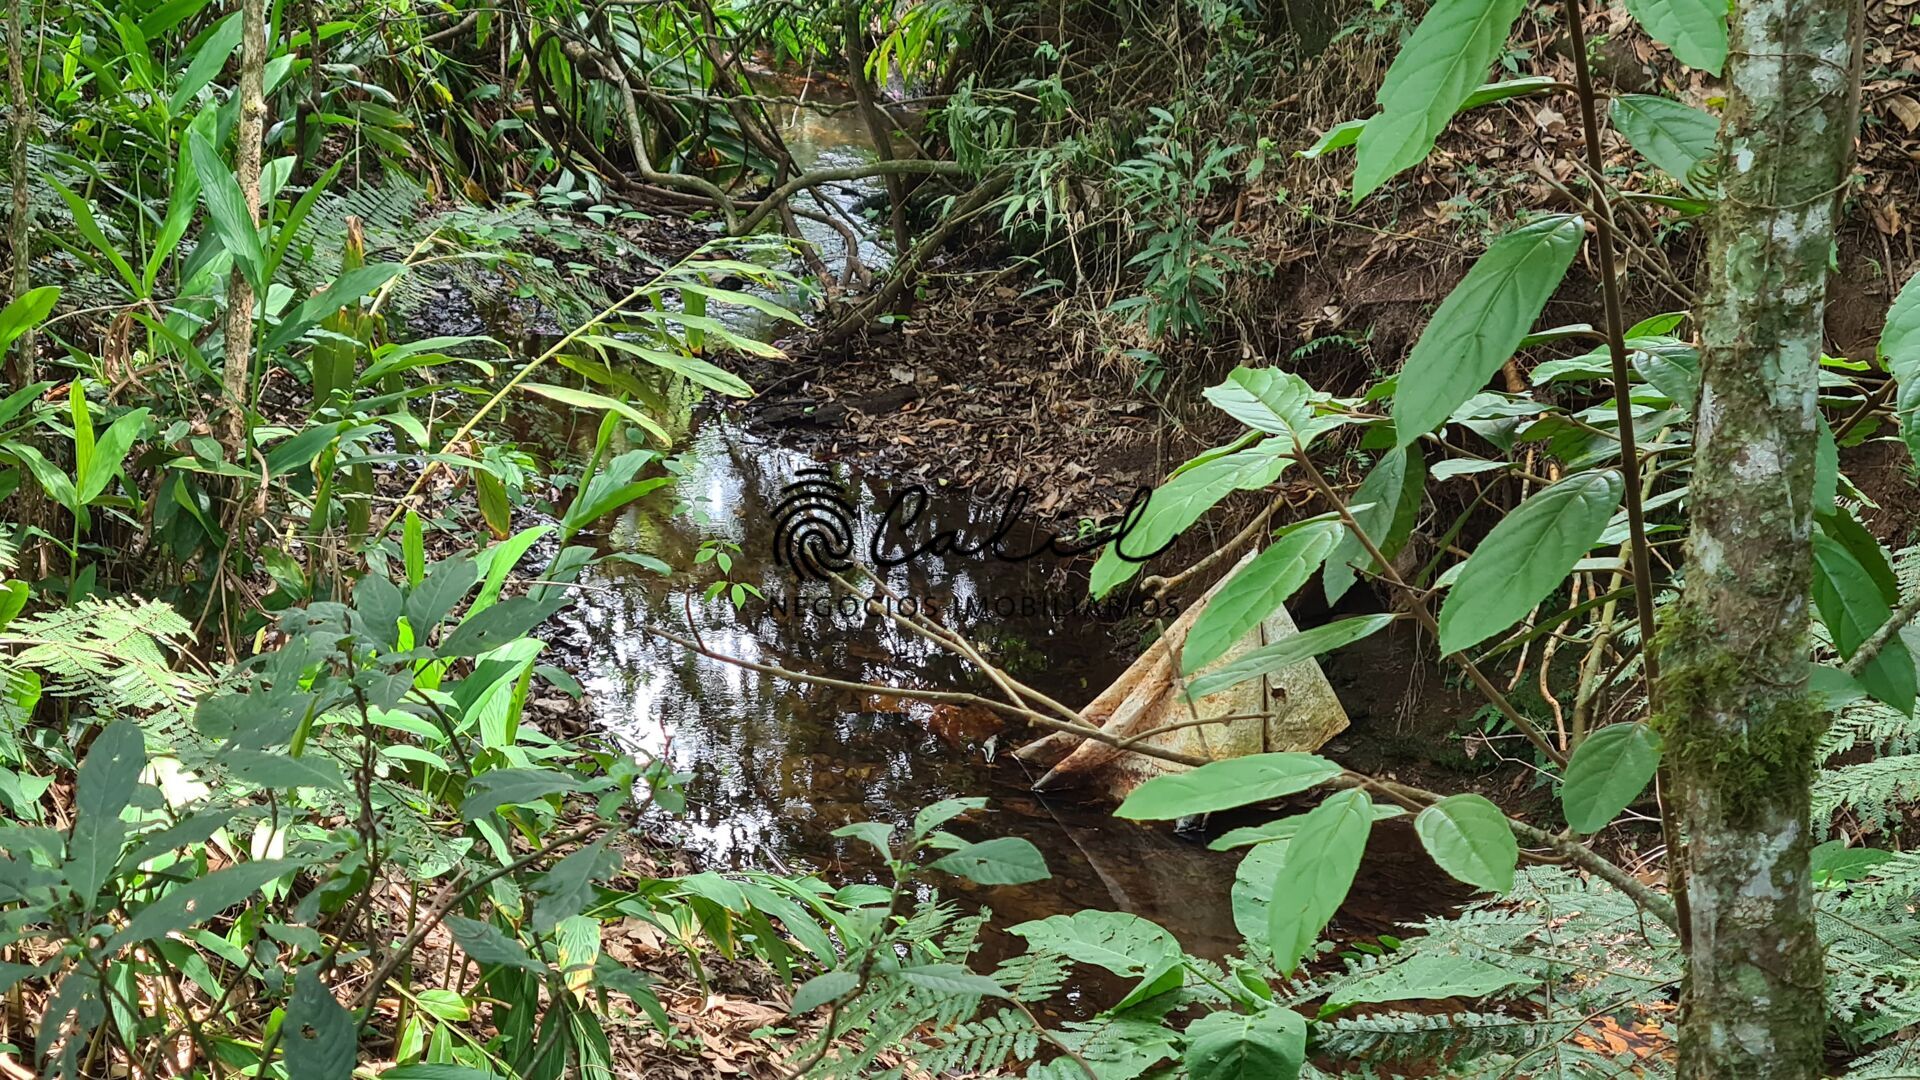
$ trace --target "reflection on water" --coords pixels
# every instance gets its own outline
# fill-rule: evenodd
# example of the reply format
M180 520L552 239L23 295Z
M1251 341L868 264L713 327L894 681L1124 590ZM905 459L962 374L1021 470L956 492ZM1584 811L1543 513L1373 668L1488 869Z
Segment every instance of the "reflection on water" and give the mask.
M1054 879L1032 886L968 889L955 880L951 887L994 910L1002 925L1084 907L1132 911L1168 925L1194 951L1220 955L1235 942L1228 896L1236 859L1156 829L1112 818L1105 809L1042 800L1027 790L1032 780L1006 751L1029 736L981 710L931 707L885 695L804 685L697 656L647 635L647 626L694 632L715 651L750 661L862 683L984 691L982 680L950 655L874 616L804 608L788 616L751 601L743 612L702 598L713 568L665 577L615 562L604 569L570 615L587 647L587 686L601 722L621 738L691 774L688 812L671 824L694 852L715 866L815 870L836 881L873 880L878 864L866 845L829 834L850 821L879 820L905 824L921 806L948 796L987 795L991 812L963 819L955 829L975 840L997 835L1026 836L1045 854ZM690 567L706 539L738 543L733 579L757 585L770 598L827 598L823 585L796 586L791 572L771 559L771 511L798 471L820 463L752 441L711 421L697 433L671 490L649 500L623 528L622 541L677 568ZM1094 622L1015 617L986 619L969 627L972 637L1037 688L1068 702L1088 700L1124 667L1139 645ZM1085 589L1047 556L1016 564L976 558L924 556L891 572L889 583L902 594L945 606L974 600L989 609L998 597L1077 595ZM840 473L870 523L891 492ZM936 497L927 512L941 529L968 525L968 504Z
M860 683L987 692L982 679L952 656L876 617L800 608L788 616L751 601L744 611L702 599L714 569L688 572L703 541L738 544L733 579L757 585L769 599L828 597L819 584L796 588L792 572L771 559L772 513L788 483L821 463L747 438L712 419L698 427L672 484L633 512L616 533L617 542L678 568L668 577L622 563L607 563L568 617L587 654L585 683L600 722L618 737L690 774L688 813L661 823L710 866L818 872L833 882L878 881L879 861L865 843L829 835L850 822L877 820L905 826L920 807L949 796L988 796L991 808L953 826L970 839L1020 835L1040 848L1054 877L1035 885L985 888L949 880L947 892L993 909L998 926L1086 908L1134 912L1166 926L1193 953L1218 958L1238 946L1229 893L1240 853L1211 853L1201 840L1111 817L1108 808L1040 798L1008 750L1031 735L980 710L936 708L886 695L805 685L697 656L645 633L649 627L695 634L714 651L752 662ZM1016 675L1062 702L1086 702L1119 673L1141 645L1109 626L1084 619L990 617L967 627L970 636ZM1436 873L1404 818L1376 825L1356 886L1331 932L1344 939L1371 937L1460 899L1462 892ZM929 554L889 572L895 591L948 609L971 600L990 610L999 597L1083 596L1085 585L1048 556L1021 563ZM935 529L965 529L972 539L992 530L995 512L936 494L926 511ZM895 490L835 467L835 477L863 512L862 539ZM988 961L1020 950L1018 940L995 930L985 942ZM1093 1008L1113 1003L1104 984L1084 984ZM1028 551L1041 537L1017 533L1008 537L1007 550ZM1214 831L1245 822L1215 820Z

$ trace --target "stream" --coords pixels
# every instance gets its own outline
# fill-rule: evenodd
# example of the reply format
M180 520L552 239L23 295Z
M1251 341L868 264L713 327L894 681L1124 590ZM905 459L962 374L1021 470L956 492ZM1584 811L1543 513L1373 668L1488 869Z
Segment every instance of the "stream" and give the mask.
M584 659L582 679L596 723L622 743L690 775L685 814L656 813L656 827L706 867L817 873L833 884L879 880L883 867L870 846L832 832L855 821L886 821L904 827L919 808L945 797L982 796L990 805L951 826L969 839L1021 836L1040 849L1053 876L1032 885L984 887L946 878L942 893L995 915L983 941L983 968L1025 946L1001 927L1083 909L1128 911L1160 923L1194 954L1220 959L1240 946L1230 889L1241 852L1210 852L1204 838L1114 818L1109 807L1032 793L1035 778L1010 752L1039 733L1011 728L986 709L929 705L900 696L804 684L704 657L650 634L657 629L695 638L717 653L759 664L864 684L990 693L984 678L954 656L880 618L835 604L825 584L804 581L774 558L775 516L789 486L808 479L833 483L862 511L854 550L861 551L880 511L901 493L897 485L757 439L712 410L698 410L672 468L674 482L630 507L610 532L609 547L665 562L670 573L610 559L595 570L562 620L562 634ZM970 610L960 628L1010 673L1071 706L1088 702L1144 649L1141 620L1114 623L1070 614L1021 614L1022 599L1066 606L1086 596L1086 557L1071 562L1048 554L1020 562L947 552L924 554L887 572L887 584L902 595L946 611ZM1358 882L1331 932L1343 941L1376 936L1453 900L1403 819L1376 826ZM783 128L801 165L848 164L872 157L864 126L850 110L826 116L800 111ZM934 491L914 535L992 533L999 509L972 504L963 494ZM731 581L753 585L764 596L739 606L704 596L720 570L696 560L703 544L730 545ZM1084 1016L1113 1003L1111 979L1072 984L1059 1008ZM829 187L825 209L859 221L858 203L881 186L872 181ZM803 221L824 257L837 261L845 247L836 230ZM862 261L881 268L891 257L864 222ZM1024 551L1046 541L1027 526L1007 537L1007 550ZM1335 677L1335 686L1378 679L1364 671ZM1209 833L1241 822L1214 817Z

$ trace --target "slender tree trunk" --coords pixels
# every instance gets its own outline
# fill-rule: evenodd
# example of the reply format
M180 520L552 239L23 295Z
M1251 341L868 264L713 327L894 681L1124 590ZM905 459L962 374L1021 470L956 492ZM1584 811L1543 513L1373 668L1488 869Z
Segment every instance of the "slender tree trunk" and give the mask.
M1711 226L1707 287L1696 314L1704 348L1685 595L1660 632L1662 728L1689 845L1690 947L1679 1050L1681 1080L1811 1078L1821 1075L1825 1021L1822 953L1811 910L1809 809L1815 745L1828 717L1807 689L1817 372L1827 275L1840 192L1849 171L1857 121L1858 51L1863 16L1856 0L1741 0L1735 11L1719 152L1720 196Z
M242 25L241 68L238 95L240 103L234 159L234 171L250 214L259 221L261 157L265 123L264 76L266 53L264 0L238 0ZM231 460L244 466L246 459L254 327L253 316L255 297L251 286L237 265L229 278L225 344L224 388L229 412L224 441Z
M844 21L849 82L856 100L856 105L868 130L878 159L889 162L894 159L891 134L892 122L877 103L878 92L868 77L865 27L860 21L857 8L848 8ZM896 260L906 259L911 244L905 215L906 184L903 176L890 174L885 177Z
M10 173L11 209L9 228L10 275L3 303L15 300L30 289L31 241L32 218L29 197L27 155L30 137L36 122L32 90L27 77L27 66L33 61L26 34L28 0L8 0L9 85L9 105L11 117ZM32 330L19 337L5 366L8 386L16 388L34 382L36 375L35 351L38 345Z

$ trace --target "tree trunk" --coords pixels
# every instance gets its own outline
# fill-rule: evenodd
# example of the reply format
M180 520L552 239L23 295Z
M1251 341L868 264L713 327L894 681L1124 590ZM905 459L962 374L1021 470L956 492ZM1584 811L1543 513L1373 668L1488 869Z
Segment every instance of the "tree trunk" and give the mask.
M10 168L11 206L9 237L10 277L2 306L22 296L30 287L31 241L31 206L29 200L27 151L35 120L34 101L26 73L32 57L26 38L26 10L29 0L8 0L8 34L11 57L8 65L11 124ZM11 358L4 358L7 386L17 388L32 383L36 379L35 334L31 330L17 338Z
M1696 314L1702 340L1702 374L1686 588L1660 635L1659 721L1676 786L1687 851L1691 934L1677 1071L1682 1080L1812 1078L1821 1075L1825 1015L1822 954L1811 909L1809 809L1815 745L1828 717L1808 692L1812 501L1816 430L1816 381L1828 266L1840 191L1848 174L1856 125L1861 10L1856 0L1741 0L1734 15L1719 152L1720 198L1711 224L1707 287Z
M264 0L238 0L242 25L241 66L238 96L240 104L234 158L234 169L247 209L257 223L259 218L261 158L266 108L264 97L264 72L266 53ZM253 312L256 296L237 264L229 279L224 351L225 359L224 386L229 411L224 441L231 461L244 467L247 459L248 414L251 401L251 366L254 332Z

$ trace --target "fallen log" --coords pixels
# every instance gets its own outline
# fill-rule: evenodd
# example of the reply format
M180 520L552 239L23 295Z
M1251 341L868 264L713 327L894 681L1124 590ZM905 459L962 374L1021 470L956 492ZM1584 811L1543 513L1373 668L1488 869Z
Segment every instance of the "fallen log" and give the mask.
M1193 623L1232 573L1228 573L1187 610L1133 664L1081 711L1084 719L1114 738L1215 760L1266 752L1315 750L1348 726L1348 717L1316 661L1310 659L1206 697L1190 701L1178 672L1180 654ZM1069 733L1057 731L1020 748L1015 757L1050 770L1034 783L1035 790L1046 791L1078 787L1118 801L1147 779L1184 766ZM1299 633L1284 606L1196 676L1237 659L1247 651ZM1234 567L1236 571L1255 556L1250 552Z

